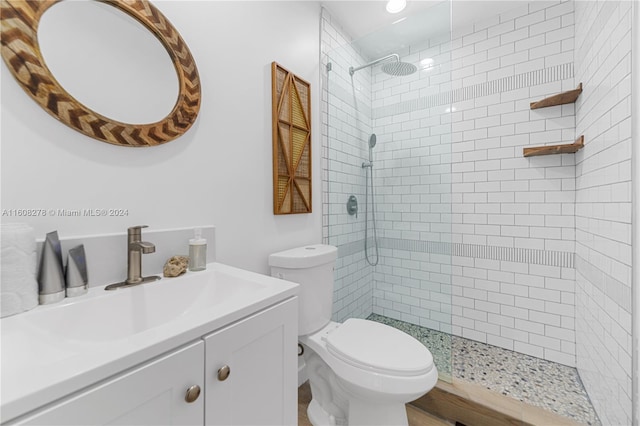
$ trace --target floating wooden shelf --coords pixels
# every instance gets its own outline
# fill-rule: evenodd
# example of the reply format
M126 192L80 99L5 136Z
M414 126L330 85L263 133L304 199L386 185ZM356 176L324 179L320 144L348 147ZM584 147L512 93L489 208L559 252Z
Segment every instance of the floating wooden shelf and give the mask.
M575 142L571 144L555 145L526 148L523 149L523 156L526 157L546 155L557 154L570 153L574 153L583 148L584 146L584 137L582 134Z
M547 107L554 106L571 103L574 103L582 91L582 83L580 83L577 89L565 92L543 99L539 101L530 103L530 107L532 110Z

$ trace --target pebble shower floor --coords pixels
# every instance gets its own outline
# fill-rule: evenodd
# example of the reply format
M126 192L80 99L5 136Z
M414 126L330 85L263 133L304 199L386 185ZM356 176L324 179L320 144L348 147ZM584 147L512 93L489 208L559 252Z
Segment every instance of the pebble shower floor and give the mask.
M481 385L488 389L519 400L525 403L545 409L587 425L601 425L581 381L576 369L527 355L448 334L372 313L368 319L389 325L406 332L420 341L431 351L440 376L444 378L451 377L460 380Z

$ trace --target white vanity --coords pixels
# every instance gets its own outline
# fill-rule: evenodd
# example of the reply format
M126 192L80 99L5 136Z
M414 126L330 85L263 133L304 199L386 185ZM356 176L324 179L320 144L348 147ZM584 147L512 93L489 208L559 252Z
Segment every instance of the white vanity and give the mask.
M88 425L92 424L151 425L169 424L190 425L278 424L292 425L297 423L297 284L211 262L206 271L188 273L181 277L109 292L102 287L91 288L88 294L1 320L1 383L1 424Z

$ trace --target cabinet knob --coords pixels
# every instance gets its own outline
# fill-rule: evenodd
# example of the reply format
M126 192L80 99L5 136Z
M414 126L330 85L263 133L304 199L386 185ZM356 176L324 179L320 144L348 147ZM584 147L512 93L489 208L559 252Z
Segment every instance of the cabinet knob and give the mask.
M185 396L185 400L187 403L191 403L195 402L198 398L200 394L201 390L199 386L198 385L194 385L190 387L189 387L187 391Z
M217 377L219 381L224 381L229 377L230 373L230 368L227 364L219 369L217 373Z

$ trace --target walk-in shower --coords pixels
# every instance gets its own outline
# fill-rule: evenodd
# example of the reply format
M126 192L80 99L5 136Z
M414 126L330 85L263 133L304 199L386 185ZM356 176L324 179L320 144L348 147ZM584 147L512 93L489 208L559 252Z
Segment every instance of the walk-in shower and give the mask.
M433 42L437 49L434 66L428 71L419 65L426 55L417 54L406 45L392 43L379 37L374 40L363 39L328 50L325 60L326 128L327 143L326 158L326 242L339 247L334 300L334 319L340 322L352 317L366 318L373 313L447 333L452 331L451 236L451 121L446 110L449 105L418 104L419 90L428 93L435 91L430 85L446 85L450 80L450 62L446 36L439 35L444 48ZM433 10L426 18L406 19L414 28L432 29L448 22L449 7L441 6L437 11ZM438 370L444 379L450 374L450 342L445 339L439 349ZM353 197L363 200L365 211L363 215L350 215L344 204ZM393 27L400 32L403 22Z
M580 105L589 103L584 93L575 106L532 111L529 104L578 84L576 70L587 64L574 62L574 23L580 2L561 2L554 6L515 2L513 11L452 32L451 3L445 2L363 38L351 41L333 16L323 17L323 66L323 109L324 242L339 246L333 319L340 322L352 317L369 318L402 328L428 344L443 380L463 377L479 380L490 376L502 357L517 360L516 368L542 360L551 363L534 372L554 401L563 401L557 411L576 415L578 402L566 402L568 386L551 371L569 371L577 378L576 365L589 365L599 359L611 361L600 353L584 353L592 338L584 318L592 318L592 287L578 271L600 271L577 253L578 208L591 208L577 202L578 155L523 158L523 147L575 140ZM555 54L545 40L561 33L536 21L537 40L546 46L536 48L536 58L527 43L533 34L528 24L543 15L542 10L562 15L552 21L562 28L563 55ZM526 394L533 379L500 370L501 377ZM366 214L349 216L344 205L351 195L365 202ZM588 370L584 377L602 378L608 393L620 383L597 370ZM420 37L407 38L404 24L426 32ZM593 415L575 419L592 424Z

